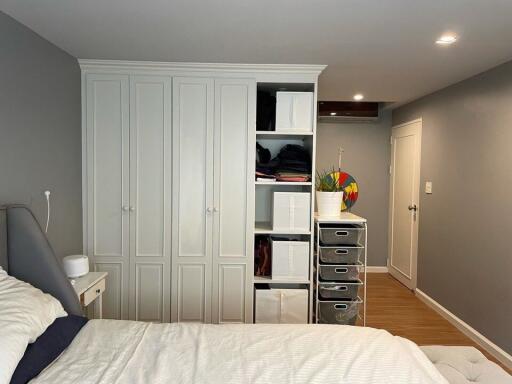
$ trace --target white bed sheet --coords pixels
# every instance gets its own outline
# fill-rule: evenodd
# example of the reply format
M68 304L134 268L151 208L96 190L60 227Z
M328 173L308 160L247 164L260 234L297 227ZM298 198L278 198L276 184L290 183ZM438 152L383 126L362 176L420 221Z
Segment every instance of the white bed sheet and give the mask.
M226 384L231 383L288 383L399 384L448 384L434 366L414 343L402 338L393 336L387 332L370 328L331 325L220 325L186 324L155 324L127 321L105 320L91 320L79 333L68 349L51 365L30 383L35 384L78 383L90 384L137 383L151 384L190 383Z

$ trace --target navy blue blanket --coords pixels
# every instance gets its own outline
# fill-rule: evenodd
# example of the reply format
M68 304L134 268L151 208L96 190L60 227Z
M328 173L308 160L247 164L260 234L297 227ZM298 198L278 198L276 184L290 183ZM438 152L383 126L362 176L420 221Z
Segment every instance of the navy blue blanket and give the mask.
M67 348L83 326L85 325L88 319L84 317L72 315L56 319L38 339L34 343L29 344L11 379L11 384L25 384L35 377L50 364Z

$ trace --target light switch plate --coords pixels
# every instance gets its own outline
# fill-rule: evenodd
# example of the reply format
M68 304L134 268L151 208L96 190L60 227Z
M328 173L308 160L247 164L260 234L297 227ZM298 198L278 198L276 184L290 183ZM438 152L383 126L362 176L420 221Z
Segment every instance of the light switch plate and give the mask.
M425 185L425 193L428 194L432 194L432 183L431 181L427 181Z

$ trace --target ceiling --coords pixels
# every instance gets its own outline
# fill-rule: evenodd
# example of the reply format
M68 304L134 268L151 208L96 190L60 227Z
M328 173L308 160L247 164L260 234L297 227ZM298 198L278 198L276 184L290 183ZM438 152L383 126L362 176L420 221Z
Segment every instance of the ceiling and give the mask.
M512 58L512 0L132 0L0 0L0 9L77 58L201 62L328 64L320 79L320 100L350 100L355 93L362 92L368 101L391 101L404 103L493 67ZM435 45L434 41L445 32L457 33L460 41L449 47Z

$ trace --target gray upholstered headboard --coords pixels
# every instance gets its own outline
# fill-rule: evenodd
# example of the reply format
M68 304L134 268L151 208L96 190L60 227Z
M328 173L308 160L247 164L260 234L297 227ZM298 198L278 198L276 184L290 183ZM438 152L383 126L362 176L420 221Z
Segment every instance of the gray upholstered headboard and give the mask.
M29 283L59 300L68 314L82 315L82 311L76 294L65 274L62 265L57 259L45 235L30 209L25 206L17 205L0 207L0 265L12 276Z

